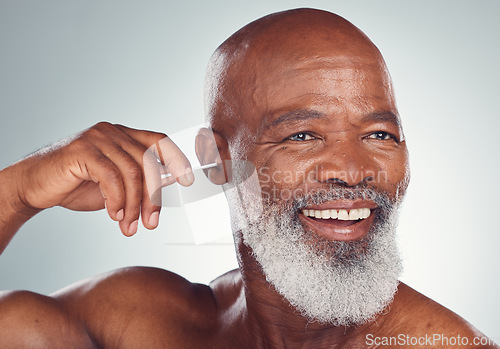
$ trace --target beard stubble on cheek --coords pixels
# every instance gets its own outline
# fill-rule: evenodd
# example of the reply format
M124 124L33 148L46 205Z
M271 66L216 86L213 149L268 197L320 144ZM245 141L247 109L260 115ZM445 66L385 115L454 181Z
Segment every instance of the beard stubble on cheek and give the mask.
M267 199L255 205L256 195L247 195L243 187L241 201L245 207L240 209L246 212L247 221L242 232L244 243L249 247L267 279L282 296L304 316L310 321L339 325L361 324L371 320L384 310L391 301L397 288L399 276L402 268L395 240L398 200L390 199L388 195L367 187L349 188L331 186L328 190L312 191L304 195L298 195L290 200L274 202ZM298 218L299 210L312 204L319 204L340 198L349 199L371 199L377 203L376 216L369 234L361 240L350 242L332 241L304 229Z

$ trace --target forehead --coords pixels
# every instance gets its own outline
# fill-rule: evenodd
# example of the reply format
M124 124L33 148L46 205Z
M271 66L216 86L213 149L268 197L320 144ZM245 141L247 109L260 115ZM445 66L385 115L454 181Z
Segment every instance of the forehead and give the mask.
M315 110L326 115L356 115L360 116L388 111L397 114L391 80L382 58L378 55L339 55L328 53L300 57L300 59L292 59L279 60L276 56L273 60L261 61L256 65L254 80L249 92L251 99L247 100L244 114L248 122L259 129L272 122L278 116L294 110Z

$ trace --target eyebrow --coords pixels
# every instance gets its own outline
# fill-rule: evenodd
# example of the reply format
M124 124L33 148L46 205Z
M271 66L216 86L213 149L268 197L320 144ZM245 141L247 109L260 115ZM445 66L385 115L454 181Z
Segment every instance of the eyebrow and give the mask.
M299 121L313 119L319 119L324 117L324 114L313 110L305 109L301 109L297 110L293 110L286 113L273 120L270 126L273 127L286 122Z
M300 121L314 119L322 119L325 115L317 111L312 110L308 109L299 109L297 110L293 110L281 115L271 122L270 126L273 127L283 123L296 121ZM395 125L400 128L401 126L400 118L394 113L389 111L384 111L386 112L373 113L362 117L361 121L363 122L372 121L389 122Z
M383 122L388 122L392 123L398 127L402 127L401 126L400 118L398 116L391 112L387 111L388 112L375 113L364 116L362 119L363 122L370 121L374 121L372 120Z

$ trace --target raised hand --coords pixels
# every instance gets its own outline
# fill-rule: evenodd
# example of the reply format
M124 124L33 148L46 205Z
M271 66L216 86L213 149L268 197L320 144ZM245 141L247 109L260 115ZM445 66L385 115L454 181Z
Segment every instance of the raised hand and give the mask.
M190 185L194 179L188 159L165 134L128 128L124 126L101 122L78 134L39 151L14 165L16 176L15 180L21 202L30 208L41 209L59 205L73 210L89 211L106 208L110 217L119 223L122 233L127 236L133 235L137 230L139 217L142 216L142 224L150 230L158 225L160 207L151 202L152 195L159 195L158 189L175 181L182 185ZM173 175L161 181L160 175L168 172Z

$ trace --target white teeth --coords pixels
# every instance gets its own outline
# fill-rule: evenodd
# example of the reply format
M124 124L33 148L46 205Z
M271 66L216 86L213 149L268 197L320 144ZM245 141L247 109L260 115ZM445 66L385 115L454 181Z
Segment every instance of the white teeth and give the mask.
M370 215L372 211L368 208L361 208L357 209L353 209L349 210L343 209L338 210L333 209L323 210L315 210L309 209L302 210L302 213L306 216L312 217L320 219L329 219L350 220L367 219Z
M330 211L330 215L332 219L337 219L338 215L338 214L337 210L331 209Z
M349 211L348 218L350 220L356 220L360 218L360 209L352 209Z
M365 219L365 218L369 217L370 213L370 209L366 208L362 208L358 209L351 209L349 212L349 220Z
M341 220L349 220L349 216L347 210L343 209L340 209L338 213L338 219Z

